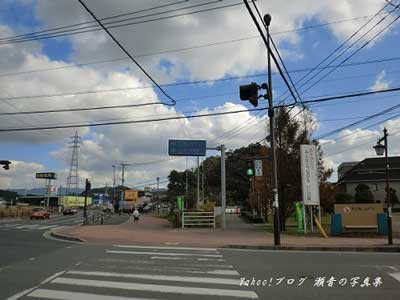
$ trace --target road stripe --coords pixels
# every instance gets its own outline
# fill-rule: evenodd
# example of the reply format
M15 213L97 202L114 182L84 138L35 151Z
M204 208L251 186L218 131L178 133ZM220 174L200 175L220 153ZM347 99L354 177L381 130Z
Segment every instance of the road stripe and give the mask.
M400 272L395 272L397 273L388 273L389 275L395 279L400 282Z
M118 263L129 264L136 264L134 265L140 264L153 265L157 265L157 262L146 261L140 260L127 260L123 259L107 258L102 258L97 261L106 262ZM189 268L195 267L204 268L228 268L232 269L233 267L232 265L220 264L202 264L204 263L195 264L191 263L190 265L185 268ZM168 257L162 257L162 259L168 259ZM162 265L162 267L168 267L163 265ZM186 267L181 267L184 268Z
M171 281L183 282L198 283L216 284L235 285L239 285L240 281L239 279L232 279L204 277L180 276L157 275L141 274L133 274L123 273L107 272L85 271L70 271L66 274L80 275L91 276L110 277L133 278L150 280Z
M6 299L7 300L16 300L26 295L32 291L39 288L40 286L45 284L56 278L65 272L66 271L62 271L57 273L56 273L49 277L44 280L37 285L31 288L27 289L12 296Z
M215 248L205 248L185 247L173 247L153 246L149 246L129 245L122 245L118 244L116 245L112 245L115 247L124 248L128 248L147 249L153 249L172 250L181 250L200 251L217 251L217 249Z
M115 296L107 295L103 295L87 293L73 292L58 290L38 289L28 295L29 297L38 298L52 299L67 300L121 300L155 300L157 299L129 297Z
M78 279L71 278L67 278L59 277L50 282L52 283L69 285L108 288L131 290L145 291L165 293L187 294L202 295L224 296L231 297L240 297L253 299L257 299L258 297L256 293L251 291L235 290L221 289L205 288L193 287L179 286L159 285L153 284L133 283L110 281L91 280L76 278Z
M206 254L178 253L170 253L156 252L152 252L132 251L128 251L110 250L106 250L106 253L119 254L133 254L152 255L170 256L174 257L175 256L190 256L209 257L213 257L215 258L224 256L217 254Z
M39 230L47 229L57 227L57 225L51 225L49 226L43 226L36 228Z

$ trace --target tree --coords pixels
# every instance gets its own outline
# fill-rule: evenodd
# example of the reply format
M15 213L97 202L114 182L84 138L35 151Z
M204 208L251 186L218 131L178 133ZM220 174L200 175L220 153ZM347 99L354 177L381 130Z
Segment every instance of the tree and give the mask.
M358 184L356 188L355 189L356 192L354 198L356 203L374 203L374 197L371 191L369 186L364 184Z
M335 201L338 204L349 204L353 202L353 197L352 195L345 192L339 192L336 194Z
M281 229L285 230L286 219L294 213L294 201L298 201L302 199L301 169L300 158L300 145L305 144L313 144L318 147L319 157L318 165L319 169L319 179L324 193L321 196L321 205L325 205L327 201L327 208L333 200L335 192L327 183L327 179L332 175L332 169L325 169L322 158L323 154L321 149L316 141L311 140L312 129L314 128L312 117L306 109L302 114L302 119L296 114L291 114L289 110L285 108L281 108L277 111L276 118L277 161L278 165L279 199L281 218Z

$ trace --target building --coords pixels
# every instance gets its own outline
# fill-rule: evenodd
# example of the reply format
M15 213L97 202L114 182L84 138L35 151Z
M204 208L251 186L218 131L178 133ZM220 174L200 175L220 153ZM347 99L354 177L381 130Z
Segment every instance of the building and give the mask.
M350 162L342 163L338 168L338 180L337 184L339 192L346 192L354 197L356 188L360 184L368 185L374 197L375 202L384 202L386 196L385 185L386 175L385 171L386 167L385 157L380 158L367 158L360 162ZM399 197L400 187L400 156L389 157L389 163L390 169L389 173L390 183L390 188L396 191L397 196Z

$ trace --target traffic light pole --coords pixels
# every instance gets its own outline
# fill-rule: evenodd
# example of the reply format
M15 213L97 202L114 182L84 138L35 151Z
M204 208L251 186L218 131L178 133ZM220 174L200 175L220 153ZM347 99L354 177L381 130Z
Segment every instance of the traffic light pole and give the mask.
M272 85L271 61L270 42L270 36L269 27L271 20L270 15L265 15L264 20L266 24L267 35L268 53L268 95L269 107L268 111L270 126L271 148L272 154L271 156L272 160L273 198L274 230L274 245L279 247L280 243L280 215L279 206L278 183L277 171L276 148L275 129L273 100Z

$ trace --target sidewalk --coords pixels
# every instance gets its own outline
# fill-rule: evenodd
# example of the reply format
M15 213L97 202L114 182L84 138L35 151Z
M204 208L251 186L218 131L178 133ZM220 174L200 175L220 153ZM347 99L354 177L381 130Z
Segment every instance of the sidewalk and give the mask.
M76 239L80 239L89 242L108 244L130 244L156 246L169 245L189 246L196 247L229 247L252 248L273 248L274 242L273 234L265 232L249 224L238 226L238 224L232 228L228 228L227 230L207 228L195 229L186 229L172 228L169 222L164 219L148 216L141 216L140 223L134 224L131 218L125 223L118 225L78 226L60 229L54 232L58 235L64 236ZM331 237L327 239L320 237L308 237L287 235L281 234L281 241L282 249L288 248L301 249L306 248L320 250L320 248L335 249L345 248L350 251L356 248L363 248L367 249L376 248L386 249L390 247L386 245L387 241L385 237L379 238L360 238L338 237ZM391 250L400 252L400 240L395 240Z

